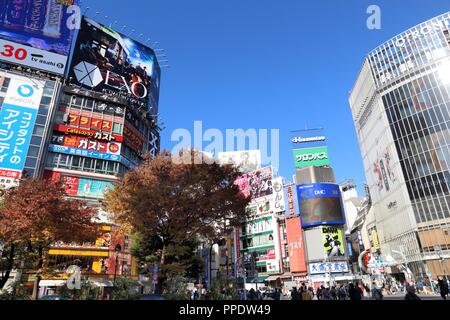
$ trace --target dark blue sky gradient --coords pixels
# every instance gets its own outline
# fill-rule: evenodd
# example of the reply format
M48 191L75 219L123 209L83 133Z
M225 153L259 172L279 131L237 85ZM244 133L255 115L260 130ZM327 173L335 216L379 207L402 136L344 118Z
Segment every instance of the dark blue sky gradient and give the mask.
M171 132L179 127L193 131L194 120L202 120L204 128L232 129L237 128L280 128L280 174L289 178L294 172L288 131L307 127L324 127L327 135L331 163L338 181L351 178L361 187L365 180L361 157L348 103L348 93L357 77L365 55L378 45L406 29L435 16L450 10L450 0L316 0L312 1L294 0L230 0L226 1L212 0L146 0L136 1L110 0L106 1L82 0L82 8L90 7L87 15L106 24L119 20L114 26L120 31L123 25L128 25L124 33L129 34L132 28L136 30L131 36L135 38L142 32L144 41L149 37L167 51L171 69L163 69L161 87L160 112L166 127L162 134L162 147L170 149L176 144L170 141ZM382 30L368 30L366 8L372 4L380 5L382 12Z

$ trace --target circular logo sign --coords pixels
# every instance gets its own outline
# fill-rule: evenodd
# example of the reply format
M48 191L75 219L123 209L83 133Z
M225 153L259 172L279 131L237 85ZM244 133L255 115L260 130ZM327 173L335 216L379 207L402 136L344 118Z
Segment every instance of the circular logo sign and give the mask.
M119 147L118 145L114 143L110 143L110 144L109 148L111 153L117 153L119 151Z
M20 85L17 90L18 94L22 97L28 98L29 97L33 95L34 91L31 85L24 84L26 85Z

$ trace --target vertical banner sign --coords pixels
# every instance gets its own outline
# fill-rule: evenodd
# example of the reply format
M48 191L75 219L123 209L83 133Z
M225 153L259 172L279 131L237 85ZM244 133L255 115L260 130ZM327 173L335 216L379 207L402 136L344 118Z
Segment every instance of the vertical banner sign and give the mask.
M21 77L11 77L9 85L0 112L0 176L15 179L20 178L25 162L29 147L30 141L34 126L38 109L43 92L44 83L40 81L30 81Z
M297 198L297 193L296 186L294 185L289 185L284 188L285 198L287 201L286 215L289 217L293 217L299 215L299 210Z
M274 203L274 209L276 213L279 212L284 212L285 210L285 203L284 194L283 183L283 179L282 177L278 177L278 178L273 179Z
M286 221L287 236L289 257L290 268L291 272L296 273L303 273L307 271L306 261L305 256L305 251L300 220L299 216L291 218L287 218Z

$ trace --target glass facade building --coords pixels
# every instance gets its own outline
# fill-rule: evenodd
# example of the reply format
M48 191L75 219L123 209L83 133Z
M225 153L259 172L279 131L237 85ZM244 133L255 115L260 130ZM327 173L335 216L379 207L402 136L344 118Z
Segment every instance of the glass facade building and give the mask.
M377 228L381 236L381 250L384 256L391 255L396 261L410 263L410 270L417 276L426 275L439 276L446 275L446 270L450 270L449 260L450 246L450 35L450 13L445 13L412 28L387 41L369 53L350 96L350 103L363 159L370 192L373 196Z

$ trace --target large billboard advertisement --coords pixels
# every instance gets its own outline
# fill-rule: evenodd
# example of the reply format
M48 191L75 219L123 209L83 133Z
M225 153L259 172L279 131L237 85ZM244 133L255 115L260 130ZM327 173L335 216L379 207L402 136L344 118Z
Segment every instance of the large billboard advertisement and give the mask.
M120 162L121 160L121 156L117 154L106 153L97 151L77 148L70 147L59 145L54 144L50 144L48 150L52 152L87 157L98 159L114 161Z
M272 167L266 167L258 170L253 171L243 175L236 179L235 184L238 185L241 192L246 197L250 196L252 200L263 197L268 196L273 194L272 179L273 175L272 171Z
M156 114L159 97L160 69L156 56L153 50L130 38L88 18L83 16L80 29L77 39L68 75L75 83L95 91L125 99L128 105L139 108L143 113Z
M0 8L0 60L2 60L35 68L62 75L64 72L77 20L79 13L78 0L2 0Z
M232 164L239 168L240 172L245 173L259 169L261 166L261 150L249 150L247 151L225 152L219 152L218 157L219 163L222 165L228 164Z
M312 148L294 149L293 152L293 156L295 165L297 168L301 168L313 166L329 166L330 164L328 153L328 147L316 147Z
M326 145L326 138L324 134L324 131L321 127L316 129L312 129L302 130L291 131L290 135L291 139L291 143L292 149L300 149L307 148L322 147Z
M296 273L303 273L307 271L306 261L305 254L305 250L302 231L300 222L300 217L286 218L286 226L290 267L290 271Z
M7 89L1 105L0 118L0 177L4 177L10 179L19 179L24 167L35 122L41 99L43 94L44 82L36 80L8 74L0 73L0 87L7 85Z
M324 253L329 262L337 257L345 257L345 253L343 235L342 229L338 227L334 226L327 226L321 228L323 240Z
M80 149L96 151L103 153L113 154L120 155L121 149L121 143L99 141L92 139L87 138L74 135L65 135L54 132L51 138L51 143L55 145L59 145L69 147Z
M340 225L345 224L345 219L339 185L328 183L317 183L313 184L297 185L297 190L302 226L307 227L318 225Z

